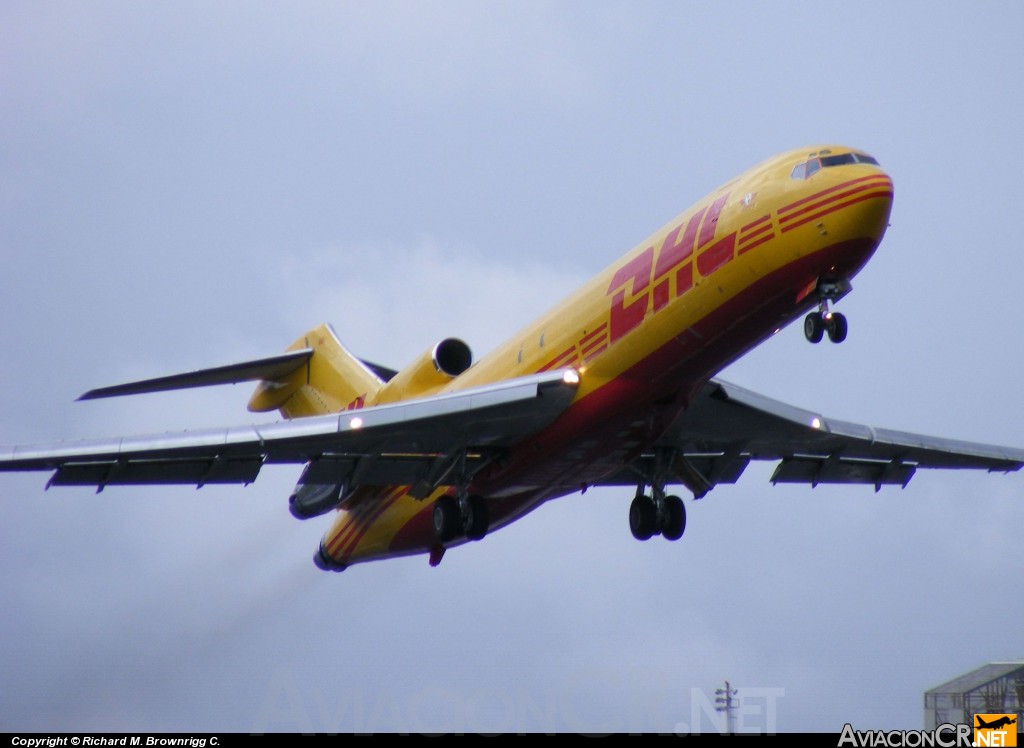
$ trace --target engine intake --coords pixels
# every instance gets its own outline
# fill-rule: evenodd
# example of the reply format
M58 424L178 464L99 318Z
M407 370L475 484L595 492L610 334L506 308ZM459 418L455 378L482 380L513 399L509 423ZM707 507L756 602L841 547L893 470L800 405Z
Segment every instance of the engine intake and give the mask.
M393 402L404 399L432 394L468 369L472 364L472 354L468 345L458 338L446 338L425 352L403 369L382 388L377 403Z

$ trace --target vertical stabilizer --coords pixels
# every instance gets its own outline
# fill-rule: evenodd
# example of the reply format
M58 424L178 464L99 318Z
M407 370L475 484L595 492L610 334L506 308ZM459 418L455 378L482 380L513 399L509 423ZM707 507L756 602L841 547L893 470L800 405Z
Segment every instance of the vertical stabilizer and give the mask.
M314 353L305 364L286 376L278 379L262 380L248 403L248 410L262 412L278 409L285 418L292 418L331 413L362 407L365 402L374 400L384 382L347 350L339 341L330 325L322 324L296 340L287 350L312 349Z

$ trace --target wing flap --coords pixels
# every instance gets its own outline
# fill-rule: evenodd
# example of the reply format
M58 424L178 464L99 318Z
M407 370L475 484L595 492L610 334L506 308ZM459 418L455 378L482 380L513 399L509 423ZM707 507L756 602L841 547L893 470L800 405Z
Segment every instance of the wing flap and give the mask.
M788 458L780 462L771 478L771 483L809 483L813 486L823 483L828 484L873 484L877 488L883 485L895 485L906 486L916 472L916 466L894 460L889 462L878 461L806 458Z
M77 463L66 463L57 468L47 486L96 486L101 489L109 485L143 485L178 484L191 485L252 483L258 475L263 462L258 459L169 459L165 460L147 460Z

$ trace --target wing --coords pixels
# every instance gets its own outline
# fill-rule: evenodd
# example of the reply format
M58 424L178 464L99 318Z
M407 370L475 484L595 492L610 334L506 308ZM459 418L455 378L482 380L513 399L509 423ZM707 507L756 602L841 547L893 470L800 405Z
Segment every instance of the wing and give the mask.
M1024 450L980 444L878 428L828 418L813 412L797 408L717 379L705 385L691 404L656 445L661 448L662 470L669 472L671 482L683 483L699 497L719 483L735 483L751 460L779 461L771 479L772 483L845 484L897 485L906 486L918 468L981 469L992 471L1015 471L1024 466ZM636 484L639 475L650 475L656 468L656 450L641 457L630 469L611 477L606 483L617 485Z
M328 415L267 424L160 435L0 448L0 471L55 470L48 485L70 485L163 484L251 483L265 463L310 463L309 470L337 481L362 485L408 484L443 485L456 459L481 465L505 448L550 423L571 403L579 380L562 369L453 393Z

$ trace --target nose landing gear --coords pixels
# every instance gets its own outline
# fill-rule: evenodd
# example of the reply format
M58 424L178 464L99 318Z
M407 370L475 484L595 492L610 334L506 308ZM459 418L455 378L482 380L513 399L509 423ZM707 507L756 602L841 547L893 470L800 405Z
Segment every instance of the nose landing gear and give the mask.
M846 317L840 313L831 311L829 302L839 299L852 289L848 281L830 282L819 281L815 290L816 295L820 298L818 311L809 313L804 320L804 333L807 340L815 344L820 343L826 333L832 343L841 343L846 339L848 331L848 325Z
M842 313L827 311L810 312L804 319L804 334L808 341L815 344L821 342L826 333L832 343L841 343L846 339L848 331L848 323L846 318ZM827 303L823 302L823 306Z

